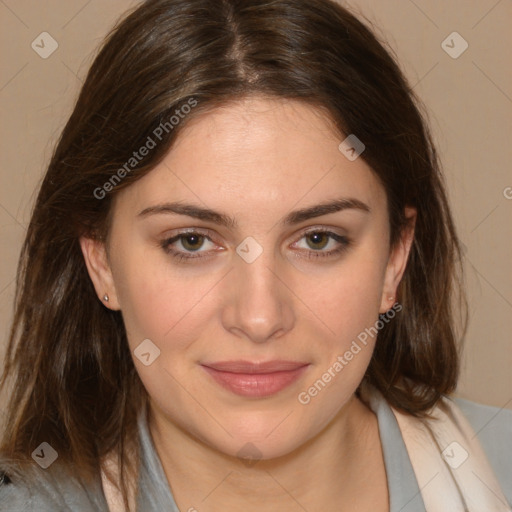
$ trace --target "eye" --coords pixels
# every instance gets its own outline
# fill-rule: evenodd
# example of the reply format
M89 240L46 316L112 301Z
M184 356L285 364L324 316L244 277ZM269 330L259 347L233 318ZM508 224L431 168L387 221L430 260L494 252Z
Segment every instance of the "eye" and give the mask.
M293 245L297 245L301 240L305 240L305 246L298 245L298 249L305 252L304 258L332 257L338 255L347 249L350 245L350 241L346 236L340 235L331 231L323 229L315 229L303 234L302 238Z
M163 240L160 244L164 251L179 261L208 257L204 253L210 252L213 248L218 247L213 242L210 236L196 231L186 231L178 234L170 238Z
M179 233L160 242L162 249L178 261L186 262L192 260L201 258L205 259L213 256L219 246L214 243L211 236L196 230ZM325 229L314 229L304 234L292 247L299 249L299 253L304 253L300 256L310 259L322 257L334 257L345 251L349 246L351 242L347 237ZM305 246L299 243L305 240Z

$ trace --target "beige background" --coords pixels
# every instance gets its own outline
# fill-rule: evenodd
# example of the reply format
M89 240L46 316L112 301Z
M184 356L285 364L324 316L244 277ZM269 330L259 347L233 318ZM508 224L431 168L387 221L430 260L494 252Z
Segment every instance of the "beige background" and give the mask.
M512 4L509 0L353 0L347 3L378 27L379 36L393 48L415 90L426 104L443 162L460 238L464 244L470 307L470 323L466 341L459 395L483 403L512 409L512 344L509 321L512 314L512 175L511 171L512 76L510 63ZM91 62L93 52L117 18L137 2L125 0L0 0L2 71L0 81L1 144L0 199L0 351L4 349L12 311L16 262L38 184L50 157L54 142L71 110L83 78ZM58 48L48 59L42 59L30 46L42 32L48 32L58 43ZM455 30L468 42L469 48L454 60L440 45ZM447 43L457 51L459 43L449 38Z

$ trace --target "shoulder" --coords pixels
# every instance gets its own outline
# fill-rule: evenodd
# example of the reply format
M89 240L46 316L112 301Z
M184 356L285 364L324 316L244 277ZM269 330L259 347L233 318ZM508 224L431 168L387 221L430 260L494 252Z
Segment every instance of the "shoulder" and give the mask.
M0 471L0 511L4 512L11 511L29 512L38 510L29 491L29 487L25 485L15 485L5 473ZM44 503L41 509L45 512L50 510L49 507L45 508Z
M507 499L512 503L512 480L509 475L512 475L512 411L507 409L483 405L467 400L455 397L454 401L458 406L471 425L483 448Z
M49 471L37 468L22 470L8 466L0 464L0 512L47 512L66 511L95 512L107 510L101 490L94 485L86 486L81 482L69 476L64 468L56 467Z
M512 443L510 442L512 438L512 410L483 405L467 400L455 397L454 401L468 420L480 441L484 449L492 454L497 456L500 461L504 456L512 470Z
M5 471L0 469L0 511L11 511L30 512L40 510L44 512L54 510L60 510L63 505L62 500L57 499L57 488L44 478L35 478L35 475L28 476L28 475L23 476L18 472L14 472L9 469Z
M512 410L504 408L500 408L481 404L465 399L456 397L452 399L459 407L471 423L473 427L480 431L504 431L510 433L512 430Z

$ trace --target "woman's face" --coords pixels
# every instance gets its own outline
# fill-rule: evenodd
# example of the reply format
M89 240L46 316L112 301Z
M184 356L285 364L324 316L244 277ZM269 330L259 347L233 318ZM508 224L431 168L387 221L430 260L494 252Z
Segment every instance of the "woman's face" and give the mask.
M337 148L341 141L318 110L299 102L251 98L202 115L187 125L162 163L139 181L119 193L115 200L107 264L99 243L82 239L82 248L99 297L109 293L108 307L121 310L136 368L150 397L153 410L172 425L220 451L236 456L248 442L256 446L262 459L288 454L320 432L345 407L364 376L376 340L364 330L374 327L380 313L392 308L396 288L404 267L410 240L391 251L385 191L362 158L351 161Z

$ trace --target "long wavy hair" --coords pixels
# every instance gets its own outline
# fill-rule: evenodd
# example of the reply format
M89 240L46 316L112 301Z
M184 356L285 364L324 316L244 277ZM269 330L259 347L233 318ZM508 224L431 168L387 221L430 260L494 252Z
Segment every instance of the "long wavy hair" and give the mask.
M11 382L4 432L0 446L1 459L19 466L33 464L30 454L43 440L51 444L72 473L87 479L97 474L102 458L111 451L117 455L122 475L126 475L139 455L135 444L137 414L148 398L132 362L121 313L105 308L98 299L86 269L78 240L81 235L107 241L112 203L117 193L151 171L167 154L183 127L192 119L219 106L252 94L302 101L317 108L333 122L342 139L353 133L367 146L361 157L368 163L386 191L392 244L397 243L405 226L404 207L413 205L417 210L414 242L397 297L404 310L382 328L366 376L392 406L414 415L425 415L441 396L455 390L459 364L458 301L462 300L460 250L437 157L423 109L392 55L368 28L345 8L330 0L148 0L126 15L108 35L91 66L72 113L55 148L36 201L19 262L14 316L1 384L4 391ZM191 98L198 104L175 126L163 131L155 147L118 180L113 178L139 148Z

